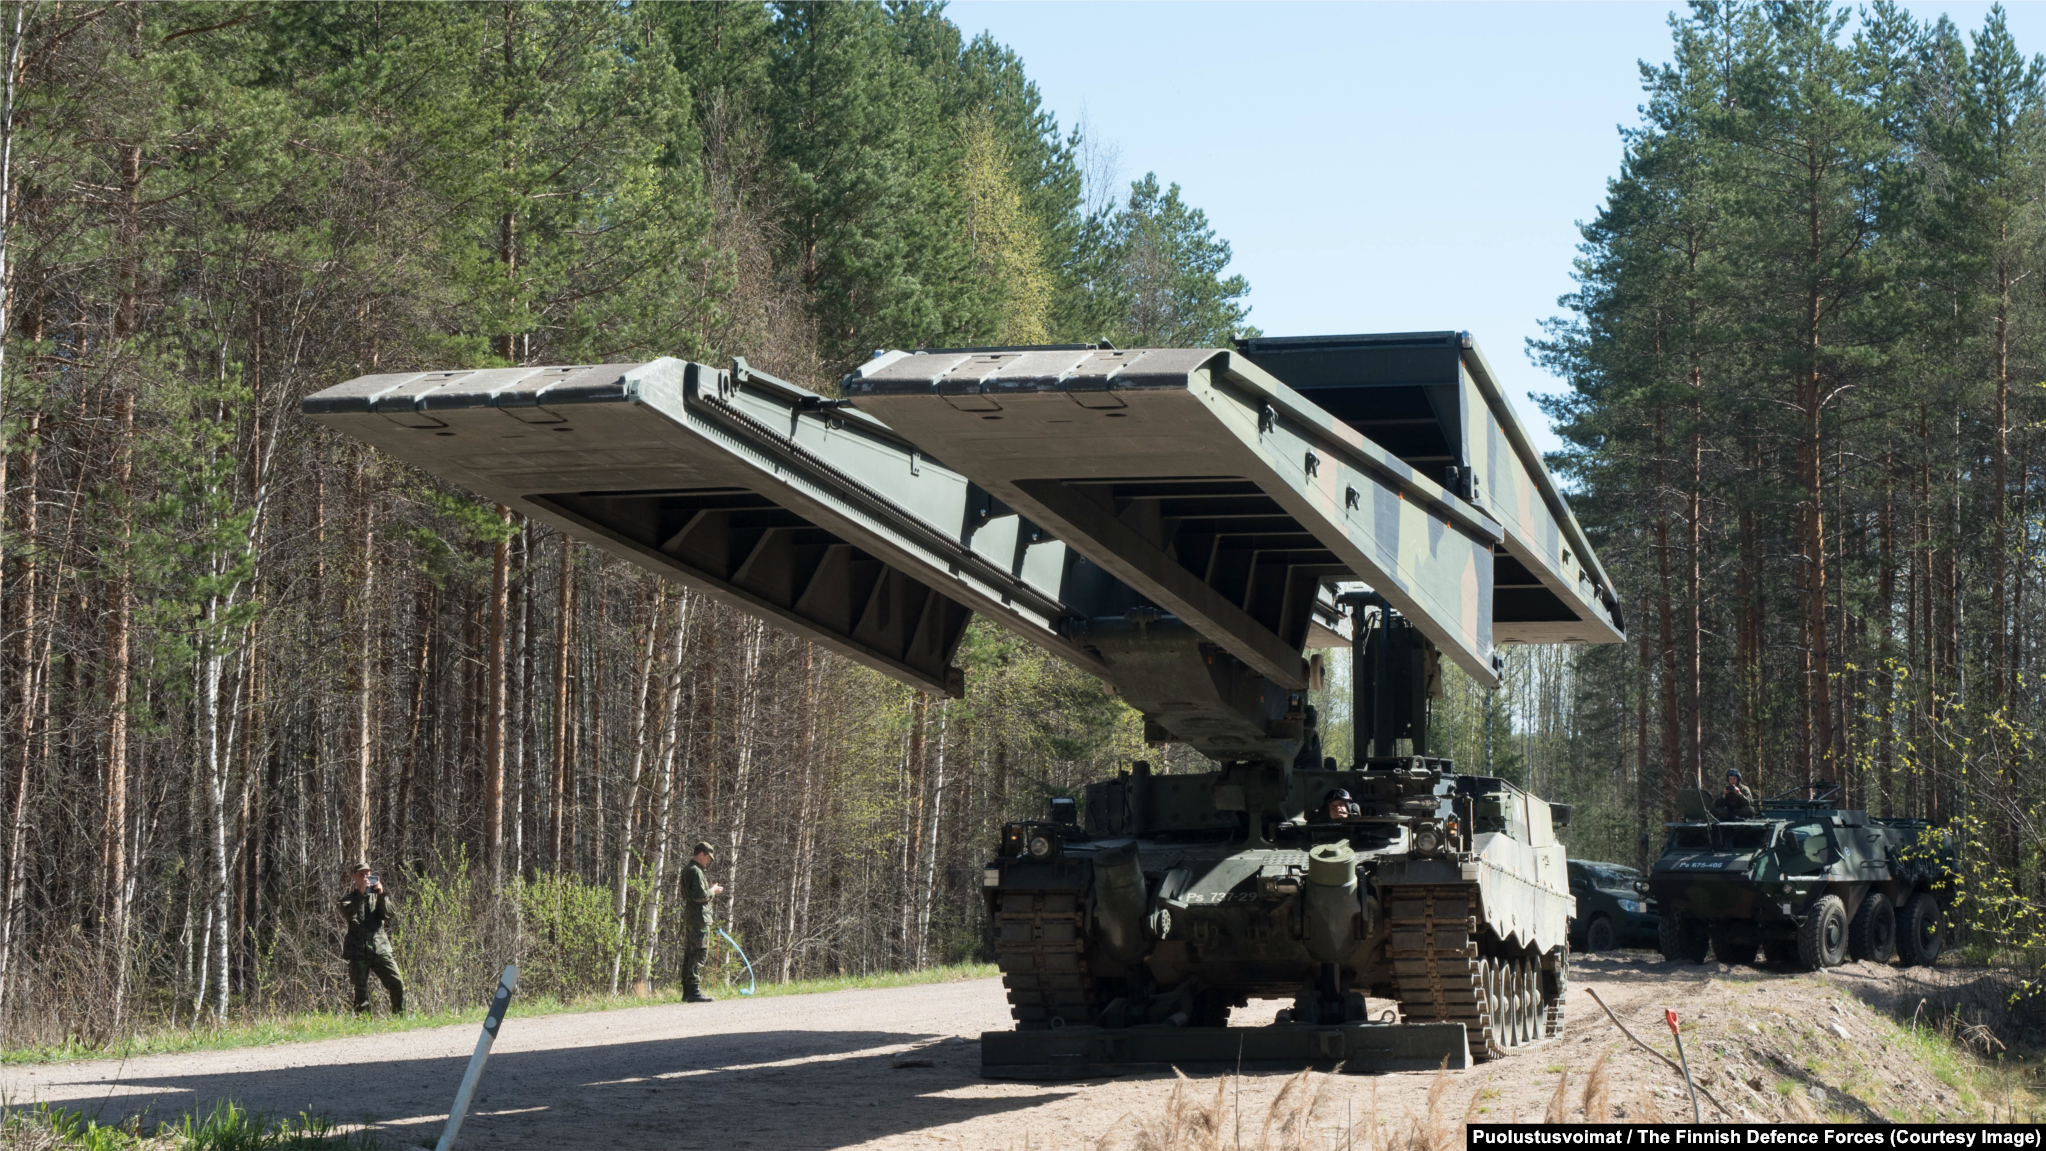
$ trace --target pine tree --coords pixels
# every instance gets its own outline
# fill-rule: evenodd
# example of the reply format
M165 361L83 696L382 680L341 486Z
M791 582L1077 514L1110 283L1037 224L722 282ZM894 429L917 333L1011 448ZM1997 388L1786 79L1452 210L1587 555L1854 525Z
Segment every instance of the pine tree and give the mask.
M1183 202L1177 183L1161 191L1155 172L1132 184L1127 202L1110 219L1090 221L1084 238L1084 298L1078 322L1096 324L1099 335L1121 346L1224 346L1234 337L1259 334L1244 322L1251 309L1240 301L1249 293L1248 281L1240 275L1224 275L1232 256L1228 242L1217 237L1204 212Z

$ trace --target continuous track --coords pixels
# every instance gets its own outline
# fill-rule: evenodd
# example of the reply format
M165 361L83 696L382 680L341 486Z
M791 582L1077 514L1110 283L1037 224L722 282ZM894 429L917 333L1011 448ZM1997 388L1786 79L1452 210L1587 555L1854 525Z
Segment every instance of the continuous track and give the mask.
M1482 1061L1561 1033L1567 965L1560 954L1545 962L1534 957L1482 955L1474 889L1460 886L1395 888L1388 900L1389 947L1403 1022L1460 1022L1465 1025L1473 1061Z
M1077 890L1002 890L995 926L997 962L1017 1030L1040 1030L1068 1024L1092 1024L1101 1009L1085 961L1084 905Z

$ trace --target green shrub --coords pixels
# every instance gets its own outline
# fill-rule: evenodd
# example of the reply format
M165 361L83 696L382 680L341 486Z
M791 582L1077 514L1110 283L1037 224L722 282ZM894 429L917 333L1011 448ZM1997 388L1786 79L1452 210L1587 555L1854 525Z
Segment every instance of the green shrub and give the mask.
M511 892L520 913L520 995L552 995L563 1000L608 991L618 943L613 890L588 884L573 875L546 875L519 883ZM631 971L637 950L628 944L624 970Z

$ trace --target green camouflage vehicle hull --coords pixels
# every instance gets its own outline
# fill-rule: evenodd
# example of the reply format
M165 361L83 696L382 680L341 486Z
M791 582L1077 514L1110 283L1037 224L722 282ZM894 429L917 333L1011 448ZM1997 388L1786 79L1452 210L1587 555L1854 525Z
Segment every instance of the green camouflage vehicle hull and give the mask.
M1948 834L1921 820L1872 818L1862 811L1836 808L1827 800L1838 788L1821 784L1814 799L1783 796L1762 802L1751 817L1720 820L1707 809L1704 793L1687 791L1679 800L1687 818L1667 825L1671 836L1649 879L1650 893L1662 908L1658 939L1665 957L1701 963L1709 952L1723 963L1752 964L1759 956L1812 971L1852 960L1930 965L1944 948L1953 848Z
M1087 788L1086 819L1010 825L984 879L997 953L1018 1031L1062 1031L1069 1028L1222 1027L1252 999L1291 999L1277 1023L1323 1029L1400 1023L1458 1024L1424 1047L1407 1042L1398 1056L1346 1059L1352 1070L1399 1069L1401 1059L1463 1066L1558 1034L1562 1025L1572 902L1550 806L1497 779L1456 774L1445 759L1404 757L1367 761L1364 770L1260 770L1248 764L1194 775L1154 776L1145 767ZM1357 813L1341 821L1326 820L1321 798L1340 787L1358 801ZM1023 1045L1013 1074L1047 1074L1042 1046ZM1392 1001L1373 1019L1367 1002Z

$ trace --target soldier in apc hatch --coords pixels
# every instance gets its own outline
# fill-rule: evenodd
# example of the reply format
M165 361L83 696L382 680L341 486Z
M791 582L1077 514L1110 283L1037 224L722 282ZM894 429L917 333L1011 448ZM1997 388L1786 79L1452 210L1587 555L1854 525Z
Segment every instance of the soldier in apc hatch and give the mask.
M694 847L691 862L684 870L686 948L683 979L684 1003L712 1002L714 998L702 992L701 973L708 952L711 918L710 901L724 890L721 883L710 882L706 870L712 859L711 844L699 841Z
M1722 794L1715 803L1713 810L1716 816L1723 819L1740 819L1749 817L1755 810L1754 794L1743 785L1740 770L1730 768L1726 775L1726 785Z
M368 978L373 972L388 992L392 1015L404 1013L404 983L393 954L388 929L398 921L384 885L365 862L356 862L347 870L354 889L339 902L339 911L346 929L343 956L348 962L354 995L353 1008L357 1014L367 1014L371 1008Z

